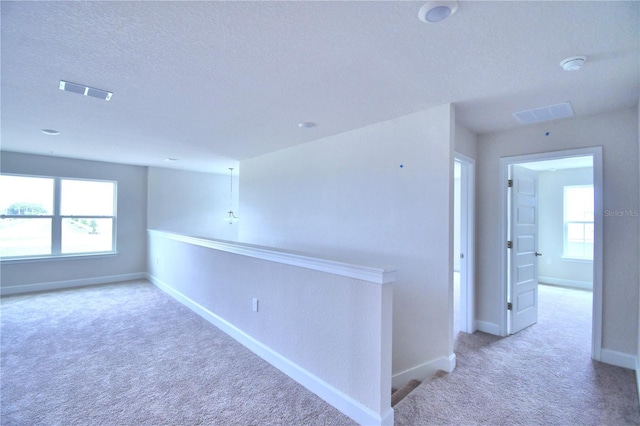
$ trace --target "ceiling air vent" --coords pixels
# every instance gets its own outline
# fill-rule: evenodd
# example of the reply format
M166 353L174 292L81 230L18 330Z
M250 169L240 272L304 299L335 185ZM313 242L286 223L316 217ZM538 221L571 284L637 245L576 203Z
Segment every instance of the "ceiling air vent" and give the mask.
M81 95L93 97L109 101L114 93L99 89L93 88L87 86L69 82L63 81L61 79L59 87L61 90L81 94Z
M553 120L574 116L574 112L569 102L565 102L559 104L523 111L512 113L512 114L520 124L529 124Z

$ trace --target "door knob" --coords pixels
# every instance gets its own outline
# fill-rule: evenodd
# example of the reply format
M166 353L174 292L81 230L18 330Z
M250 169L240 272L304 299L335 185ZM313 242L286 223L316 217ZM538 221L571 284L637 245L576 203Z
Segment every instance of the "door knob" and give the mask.
M542 256L542 253L536 251L535 254L535 256Z

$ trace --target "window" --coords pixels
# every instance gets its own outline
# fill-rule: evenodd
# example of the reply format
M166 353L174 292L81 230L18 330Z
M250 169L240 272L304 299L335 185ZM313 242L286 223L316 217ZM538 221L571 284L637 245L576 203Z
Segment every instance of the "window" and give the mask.
M116 207L116 182L46 177L7 175L0 175L0 258L22 258L75 255L82 254L109 253L115 251Z
M564 257L571 258L593 260L594 228L594 194L592 185L581 185L577 186L564 186Z

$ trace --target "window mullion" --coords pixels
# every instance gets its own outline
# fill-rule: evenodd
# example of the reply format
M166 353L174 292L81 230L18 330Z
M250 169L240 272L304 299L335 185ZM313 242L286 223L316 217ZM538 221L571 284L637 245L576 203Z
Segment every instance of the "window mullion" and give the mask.
M52 220L52 255L61 255L61 232L62 227L61 208L60 204L61 202L61 178L54 178L54 214Z

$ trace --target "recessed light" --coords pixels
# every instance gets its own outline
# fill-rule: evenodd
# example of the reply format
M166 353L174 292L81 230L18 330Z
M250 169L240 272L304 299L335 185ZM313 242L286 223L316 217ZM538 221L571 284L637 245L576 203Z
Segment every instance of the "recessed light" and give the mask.
M458 8L458 2L454 0L443 0L439 1L429 1L420 8L418 15L420 20L427 23L436 23L444 20L455 13Z
M60 133L60 132L56 130L52 129L41 129L41 132L44 134L53 136L61 134Z
M311 128L316 127L316 123L310 122L301 122L297 124L299 128L307 129Z
M179 160L176 158L167 158L163 161L168 162L175 162Z
M566 71L572 71L579 70L583 65L587 58L584 56L575 56L567 58L560 62L560 66Z

